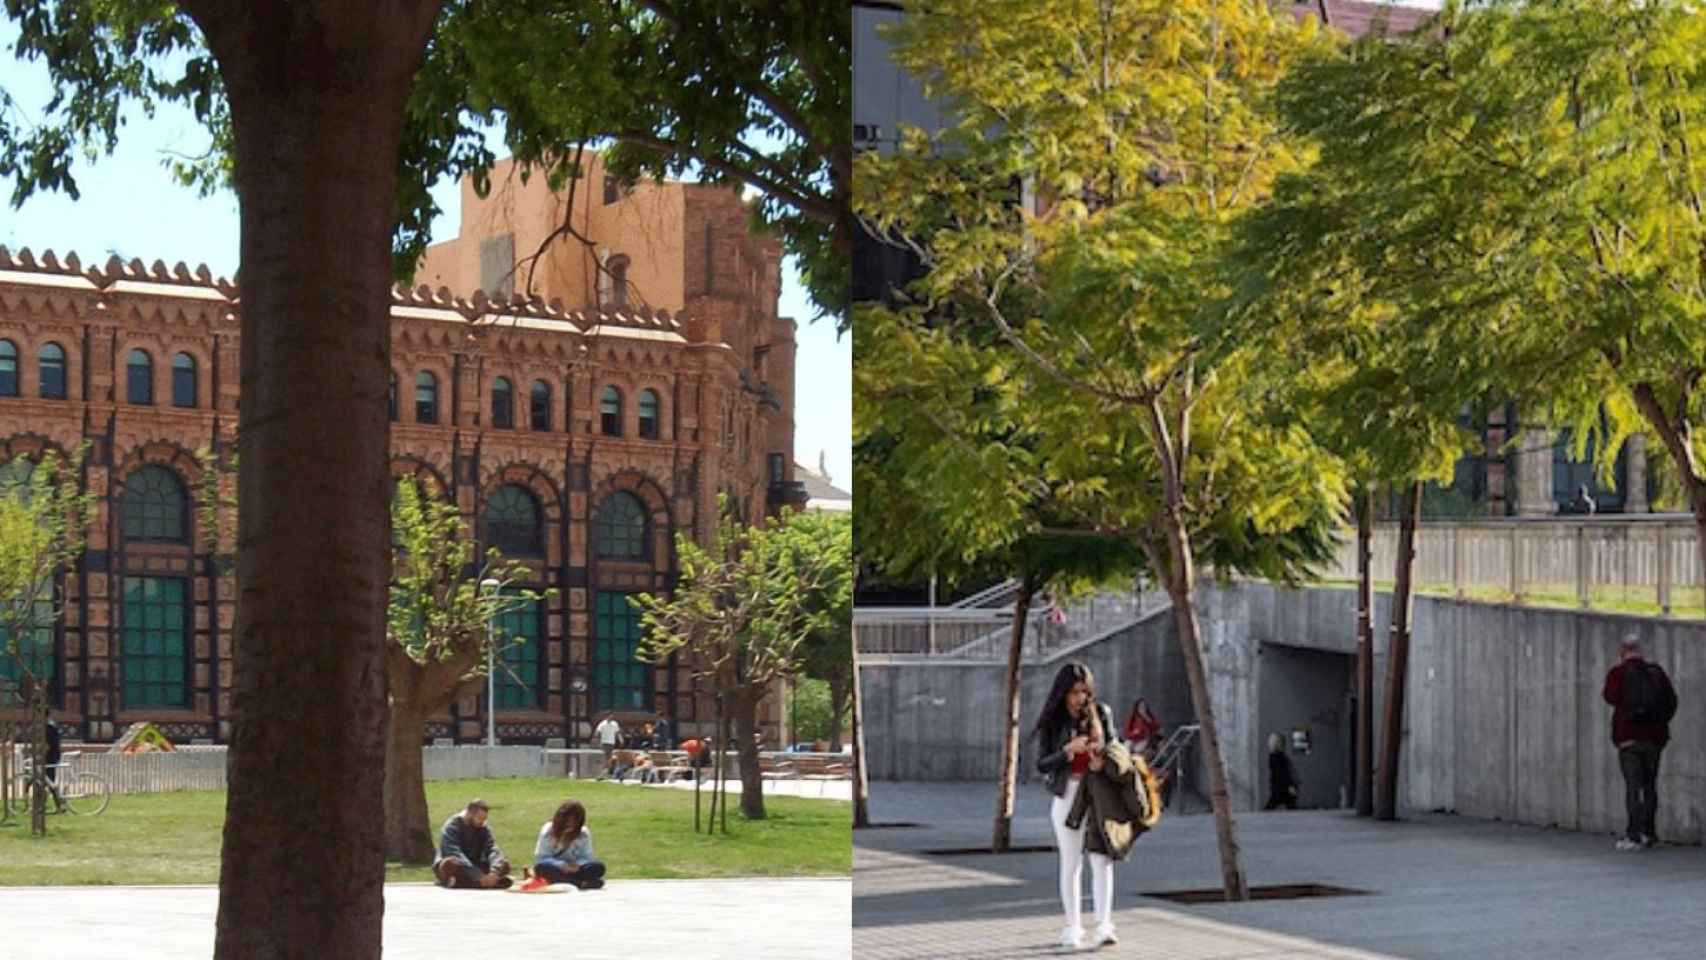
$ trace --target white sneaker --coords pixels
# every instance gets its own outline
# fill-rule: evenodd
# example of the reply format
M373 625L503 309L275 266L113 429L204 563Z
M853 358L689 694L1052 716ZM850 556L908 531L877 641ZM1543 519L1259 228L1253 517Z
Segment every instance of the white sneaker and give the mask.
M1644 834L1639 841L1639 846L1643 849L1649 849L1653 847L1657 844L1656 838L1649 834Z
M1641 849L1641 843L1626 837L1618 840L1614 846L1617 851L1631 851Z
M1112 924L1105 924L1098 927L1096 934L1096 944L1098 947L1108 945L1114 945L1118 943L1118 938L1115 929Z
M1058 946L1063 950L1074 951L1083 949L1085 945L1084 932L1081 928L1069 928L1064 928L1058 941Z

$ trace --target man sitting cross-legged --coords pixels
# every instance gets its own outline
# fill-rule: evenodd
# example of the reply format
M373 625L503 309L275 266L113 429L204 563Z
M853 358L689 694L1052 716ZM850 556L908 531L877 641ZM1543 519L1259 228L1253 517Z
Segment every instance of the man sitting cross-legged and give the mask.
M486 825L489 812L488 804L479 799L473 799L463 810L449 818L443 826L434 871L438 884L450 888L468 888L501 889L511 886L510 864L498 848L491 832Z

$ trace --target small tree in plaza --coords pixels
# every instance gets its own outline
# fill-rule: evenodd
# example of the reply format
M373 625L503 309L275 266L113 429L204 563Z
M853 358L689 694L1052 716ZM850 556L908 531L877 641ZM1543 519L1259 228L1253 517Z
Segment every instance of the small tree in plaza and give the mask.
M935 143L911 130L895 158L863 157L855 181L855 210L878 235L913 248L929 272L911 288L925 316L951 315L978 340L997 332L1018 360L1003 369L1021 383L1019 417L1079 526L1131 539L1169 594L1201 736L1227 897L1247 897L1194 599L1198 562L1290 579L1324 556L1344 498L1344 470L1303 428L1254 416L1271 384L1253 346L1223 334L1231 282L1220 261L1236 219L1266 200L1276 177L1306 161L1299 147L1266 110L1274 85L1295 60L1322 41L1314 25L1264 3L1085 0L1064 5L943 0L910 5L896 35L896 60L926 80L926 93L950 99L961 119Z
M4 676L0 676L0 705L23 704L28 712L31 766L42 771L47 755L46 734L56 659L54 632L66 609L66 597L58 578L74 566L83 553L87 530L95 511L93 495L82 488L81 468L87 452L86 445L67 458L49 449L35 463L20 456L0 465L0 639ZM38 779L31 795L31 831L45 836L46 791Z
M435 845L425 797L422 745L427 718L443 710L487 673L488 659L501 667L504 651L526 641L491 626L507 614L528 610L535 604L556 594L555 589L539 591L511 586L532 578L525 563L506 559L493 547L475 564L475 545L456 506L425 493L412 477L399 480L392 509L394 561L387 621L386 661L390 687L384 802L387 857L413 863L431 861ZM481 587L488 578L500 582L496 590Z
M851 595L851 525L845 517L815 513L785 514L748 527L731 513L726 497L719 497L720 519L711 543L703 547L683 532L677 535L680 578L670 595L638 594L632 598L645 625L637 656L653 663L662 663L678 652L687 654L695 674L708 680L734 721L742 784L741 809L747 820L765 817L756 733L758 705L779 680L801 671L803 646L812 633L834 629L828 618L845 614Z
M815 620L816 625L800 648L800 672L803 677L824 681L827 697L826 726L822 737L807 737L807 739L828 739L830 751L840 751L842 747L843 721L848 718L853 688L852 592L843 580L833 579L819 584L808 598L808 604L820 614ZM824 533L831 533L840 525L852 530L851 514L823 514Z

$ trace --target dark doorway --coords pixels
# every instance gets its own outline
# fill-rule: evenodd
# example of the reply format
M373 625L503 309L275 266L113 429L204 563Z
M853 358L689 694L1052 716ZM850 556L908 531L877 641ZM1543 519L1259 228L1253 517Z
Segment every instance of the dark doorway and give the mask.
M1350 774L1354 745L1354 715L1348 693L1353 689L1355 656L1264 642L1261 647L1258 668L1258 713L1261 756L1258 803L1268 802L1267 753L1270 735L1280 734L1290 754L1299 784L1298 807L1308 809L1328 809L1346 806L1355 799Z

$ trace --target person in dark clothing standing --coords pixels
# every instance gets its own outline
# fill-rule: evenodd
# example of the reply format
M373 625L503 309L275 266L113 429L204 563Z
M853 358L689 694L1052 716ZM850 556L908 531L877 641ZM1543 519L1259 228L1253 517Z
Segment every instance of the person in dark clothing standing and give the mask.
M1677 696L1668 676L1661 666L1645 660L1637 637L1626 636L1620 646L1620 662L1609 671L1604 682L1603 699L1614 707L1611 736L1618 749L1619 761L1626 787L1627 825L1625 836L1615 843L1618 850L1646 849L1656 843L1657 780L1662 750L1669 741L1668 724L1676 710Z
M1286 748L1285 737L1279 733L1270 734L1268 742L1269 780L1269 797L1264 809L1271 810L1282 806L1293 810L1297 809L1299 789L1294 767Z
M509 861L503 856L486 824L489 813L489 806L481 799L474 799L462 810L447 820L442 828L438 854L433 865L438 884L450 888L466 888L501 889L511 886Z

